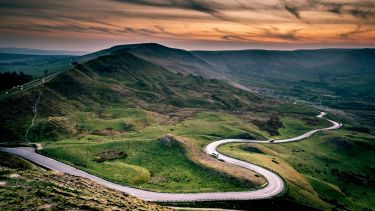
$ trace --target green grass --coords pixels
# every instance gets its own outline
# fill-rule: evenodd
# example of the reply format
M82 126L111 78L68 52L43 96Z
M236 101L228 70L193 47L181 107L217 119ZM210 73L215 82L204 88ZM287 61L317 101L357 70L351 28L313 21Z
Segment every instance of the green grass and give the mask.
M105 110L101 115L106 117L104 119L93 112L84 112L74 113L68 118L75 119L79 128L86 131L112 129L127 132L120 136L121 138L132 139L154 139L169 133L195 139L202 142L204 144L215 139L229 137L245 133L249 133L256 137L261 138L268 137L267 133L260 130L253 124L242 118L231 115L224 112L218 112L194 110L190 110L188 114L183 114L184 110L181 110L181 119L178 120L173 117L139 109L118 108Z
M373 154L375 147L375 140L372 136L368 134L349 131L344 128L336 131L322 132L306 140L299 142L281 144L261 145L252 144L251 146L258 148L262 153L251 152L244 150L246 145L242 144L230 144L219 147L219 150L226 154L263 165L274 170L287 179L289 188L286 196L301 203L308 203L313 206L320 204L321 207L335 207L339 209L363 210L374 207L374 203L372 199L375 197L375 192L372 188L375 183L373 167L374 158ZM269 161L274 158L280 163L278 164ZM309 185L300 186L294 184L302 184L301 181Z
M203 140L207 143L215 139L231 137L240 134L245 133L249 133L256 137L260 138L267 136L267 133L260 131L255 125L245 121L245 120L232 116L228 114L216 112L204 112L197 115L193 117L189 118L177 125L173 129L173 133L177 135L194 138L199 140Z
M80 168L84 170L104 178L120 183L129 185L140 188L158 191L171 192L199 192L231 190L247 190L251 187L246 183L209 169L201 167L191 162L185 155L183 147L179 143L174 143L170 146L164 144L157 140L144 141L138 140L120 141L96 144L88 142L85 144L80 143L78 144L73 141L62 144L56 146L50 145L43 149L42 153ZM109 150L117 150L124 151L128 156L122 159L100 163L93 161L96 154Z
M77 117L77 124L83 132L109 128L122 130L122 128L116 128L114 123L123 122L144 122L138 130L133 130L114 136L88 134L80 137L65 139L54 142L47 142L43 153L49 156L77 167L109 180L151 190L173 192L199 192L233 190L246 190L254 188L254 183L245 183L231 177L210 169L195 164L186 157L183 147L176 143L169 147L161 144L156 140L164 135L169 133L195 140L201 148L206 144L215 139L234 136L239 134L248 133L256 137L263 137L268 135L243 119L221 112L209 112L187 113L185 118L176 122L174 118L138 109L128 109L112 108L104 110L98 115L89 112L79 113ZM98 153L109 150L123 151L128 155L126 158L108 162L98 163L93 160Z
M3 121L0 122L0 140L12 143L22 140L24 132L30 124L33 114L31 110L40 90L44 91L38 107L38 115L36 124L32 129L28 138L35 142L42 142L47 146L42 152L52 157L112 181L151 190L173 192L186 192L247 190L254 188L254 184L246 183L210 169L197 165L180 144L164 145L156 140L167 134L171 134L194 141L195 150L200 150L208 143L216 139L234 137L250 137L264 140L277 137L290 137L301 134L310 129L325 127L327 123L316 119L317 110L299 103L295 104L264 98L257 95L236 89L221 81L204 79L198 76L175 74L160 66L126 52L120 52L110 56L101 57L90 62L80 65L36 89L27 91L0 101L0 105ZM360 187L353 191L353 197L342 186L343 181L336 181L334 177L354 176L346 168L358 173L365 169L363 162L366 158L373 159L370 153L359 155L359 151L370 142L371 136L366 139L353 130L355 124L350 131L328 133L336 137L347 136L360 144L355 146L348 145L346 140L328 140L329 136L325 134L328 144L312 145L309 140L318 140L316 135L305 142L282 145L256 146L258 150L250 150L234 144L232 148L236 155L265 164L282 172L282 176L288 179L289 190L288 197L303 203L315 203L323 207L340 206L336 203L351 203L364 189ZM99 163L94 160L98 154L106 151L126 152L127 157ZM339 191L335 187L339 188L345 195L347 202L331 202L329 190ZM365 199L359 199L359 205L347 205L354 208L361 207L360 203L369 204ZM325 178L322 172L335 175ZM274 130L281 135L272 137ZM358 148L355 155L349 150ZM362 174L371 175L371 171L368 170ZM275 157L279 164L272 161ZM271 116L277 117L270 121ZM372 193L367 191L370 198ZM273 128L267 130L268 125Z
M330 123L328 122L324 119L316 118L314 122L309 124L307 122L297 118L285 117L281 119L281 121L283 125L278 131L280 135L279 137L284 138L288 138L297 136L302 134L305 133L310 130L328 127L330 126Z
M146 126L155 123L155 118L150 113L140 109L136 109L130 108L126 109L113 107L114 108L109 108L97 113L87 112L78 112L71 116L73 117L77 123L78 121L80 126L88 130L99 130L110 129L122 131L137 131L144 128Z
M43 153L49 156L112 181L150 190L172 192L196 192L238 190L246 190L254 188L253 184L246 184L231 177L195 164L187 158L182 146L175 144L171 147L164 146L156 140L160 137L169 133L179 136L189 138L197 142L200 148L215 139L234 137L240 134L248 134L258 139L266 139L270 136L265 132L259 130L256 126L240 116L236 116L222 112L213 112L194 110L181 110L176 112L178 119L173 116L162 115L157 113L138 109L112 107L102 109L97 112L86 112L72 113L70 118L74 118L81 131L88 134L78 137L47 143ZM124 151L128 156L122 159L100 163L95 162L94 159L97 154L109 150ZM90 134L90 131L101 130L109 130L108 128L125 132L114 136ZM120 126L125 122L139 123L136 130L127 130ZM289 118L295 121L305 126L302 120ZM291 126L287 123L286 128Z

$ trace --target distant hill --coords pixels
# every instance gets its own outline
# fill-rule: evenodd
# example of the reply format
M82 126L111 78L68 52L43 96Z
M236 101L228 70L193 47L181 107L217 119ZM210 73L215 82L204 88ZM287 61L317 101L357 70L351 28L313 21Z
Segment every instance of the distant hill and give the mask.
M273 51L262 50L226 51L201 51L193 52L196 56L202 59L218 68L222 69L225 73L247 85L263 86L266 87L272 84L276 84L293 82L297 85L319 84L324 86L331 91L335 92L334 88L349 88L346 93L354 95L358 93L375 95L373 87L369 86L369 82L375 81L375 49L322 49L320 50ZM357 82L355 86L351 86L354 79Z
M78 56L88 54L88 52L80 51L69 51L51 50L33 49L25 48L21 48L9 47L7 48L0 48L0 53L17 54L37 55L73 55Z
M71 61L76 56L66 55L40 55L22 54L18 54L0 53L0 73L7 72L22 72L26 74L31 75L34 77L39 77L44 75L44 71L46 70L50 73L56 72L69 66Z
M171 48L155 43L147 43L143 44L139 44L123 45L116 46L80 57L84 61L91 59L101 56L106 55L117 54L121 52L127 52L152 63L157 64L173 72L178 73L199 75L208 78L223 79L227 79L224 73L219 71L221 70L216 70L215 66L208 63L200 58L196 56L191 52L180 49Z
M369 120L368 116L375 118L375 112L375 49L327 49L287 51L265 50L215 51L188 51L171 48L154 43L126 45L116 46L81 57L83 61L95 58L99 56L116 54L120 52L126 52L162 67L172 72L177 73L198 75L207 78L224 80L238 87L244 87L251 90L256 90L261 93L278 97L290 97L310 102L316 105L327 106L344 111L350 115L354 114L363 118L364 122L375 126L375 122Z
M336 108L355 115L363 120L360 124L365 123L366 127L374 127L375 123L372 118L375 114L374 102L375 60L375 49L337 49L294 51L271 51L259 50L206 52L202 51L191 52L183 50L170 48L154 43L117 46L77 58L80 63L72 70L62 75L45 85L49 94L44 94L45 105L41 102L41 113L52 115L60 115L76 110L86 109L90 110L110 104L132 107L138 107L163 113L175 108L193 108L216 109L232 111L239 110L256 110L262 105L262 110L269 105L260 95L237 89L227 83L237 82L246 87L267 90L259 93L270 94L274 96L288 96ZM13 108L2 113L7 115L6 119L19 121L17 125L22 128L6 125L6 121L0 122L1 134L5 140L15 140L20 139L18 131L24 131L27 125L22 115L19 120L15 117L29 109L35 98L35 92L27 92L20 99L16 96L0 103L1 108ZM50 102L57 106L51 108ZM17 103L18 107L12 106Z
M191 52L196 56L215 67L215 70L224 72L227 77L247 87L260 90L260 93L281 97L287 96L313 103L318 106L320 106L338 109L347 113L346 115L353 117L353 114L361 119L361 124L370 127L375 131L375 89L375 49L321 49L315 50L276 51L264 50L222 51L201 51Z

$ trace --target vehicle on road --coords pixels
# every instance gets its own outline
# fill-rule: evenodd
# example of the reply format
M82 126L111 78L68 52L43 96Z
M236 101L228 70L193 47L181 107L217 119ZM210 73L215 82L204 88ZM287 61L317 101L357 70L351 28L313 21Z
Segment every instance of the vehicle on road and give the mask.
M219 154L217 153L212 153L212 155L211 153L212 157L218 158L219 156Z

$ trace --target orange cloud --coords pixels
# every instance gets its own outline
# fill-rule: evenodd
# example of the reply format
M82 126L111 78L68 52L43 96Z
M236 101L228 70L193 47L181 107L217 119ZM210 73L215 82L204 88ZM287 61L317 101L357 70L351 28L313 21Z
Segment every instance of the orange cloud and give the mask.
M7 2L0 1L0 45L15 45L30 46L42 37L48 38L43 42L60 43L66 38L68 47L72 38L83 41L80 47L88 49L85 43L88 39L91 46L96 39L98 44L90 48L97 50L110 44L140 42L157 42L166 43L178 47L193 43L204 48L203 42L220 44L225 48L230 48L231 44L235 46L261 46L278 48L282 45L287 44L296 48L303 46L311 47L323 45L340 47L371 46L375 46L375 0L352 1L324 0L304 0L300 1L286 0L272 0L268 1L258 0L249 1L241 0L234 1L204 0L167 0L163 1L139 0L76 0L56 1L38 0L28 1L15 0Z

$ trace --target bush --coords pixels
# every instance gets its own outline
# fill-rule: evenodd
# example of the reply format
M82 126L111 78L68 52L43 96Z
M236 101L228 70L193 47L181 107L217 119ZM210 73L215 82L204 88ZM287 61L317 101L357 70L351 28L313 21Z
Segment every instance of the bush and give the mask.
M112 151L103 151L105 152L98 153L96 157L93 160L99 163L106 161L111 161L117 159L121 159L127 157L127 154L121 151L120 152Z

